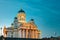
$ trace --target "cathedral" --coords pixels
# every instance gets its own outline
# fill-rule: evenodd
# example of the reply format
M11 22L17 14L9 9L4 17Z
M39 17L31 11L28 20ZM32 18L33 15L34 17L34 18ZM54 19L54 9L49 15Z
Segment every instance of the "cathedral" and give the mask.
M28 22L26 22L26 14L24 10L22 9L20 10L19 10L17 15L18 16L14 17L14 20L10 27L8 27L4 26L3 33L4 35L2 36L7 37L20 38L37 38L35 39L41 38L41 31L39 30L38 29L34 21L34 19L32 19Z

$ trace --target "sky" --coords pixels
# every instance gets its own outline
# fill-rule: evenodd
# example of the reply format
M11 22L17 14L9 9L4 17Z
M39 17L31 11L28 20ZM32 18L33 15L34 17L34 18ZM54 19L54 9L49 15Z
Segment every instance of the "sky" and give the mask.
M60 0L0 0L0 29L2 26L3 28L5 24L7 28L8 27L12 26L10 25L13 21L15 16L17 16L19 10L22 9L25 11L26 15L26 21L28 22L31 18L34 19L35 23L37 26L40 31L41 29L41 36L44 37L58 36L60 36ZM57 35L54 35L54 31L56 34Z

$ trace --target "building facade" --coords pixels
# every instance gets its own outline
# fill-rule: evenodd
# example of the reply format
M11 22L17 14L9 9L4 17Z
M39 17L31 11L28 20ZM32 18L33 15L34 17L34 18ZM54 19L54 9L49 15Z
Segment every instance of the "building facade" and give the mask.
M28 22L26 22L26 16L25 11L21 9L22 10L19 10L17 15L14 19L13 24L12 22L11 27L6 28L6 26L4 26L3 33L4 33L4 37L8 37L21 38L36 38L37 39L41 37L41 31L39 30L38 29L34 21L34 19L32 19Z

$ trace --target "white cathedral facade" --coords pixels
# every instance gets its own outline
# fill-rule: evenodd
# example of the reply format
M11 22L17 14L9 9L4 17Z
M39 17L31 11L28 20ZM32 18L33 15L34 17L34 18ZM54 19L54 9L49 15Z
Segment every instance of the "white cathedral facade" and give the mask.
M4 26L3 33L4 33L4 37L8 37L21 38L40 38L41 36L41 31L39 30L38 29L35 23L34 24L34 19L32 19L28 22L26 22L26 17L25 10L24 12L21 8L20 12L19 10L16 18L15 16L13 23L12 22L11 27L6 28L6 26Z

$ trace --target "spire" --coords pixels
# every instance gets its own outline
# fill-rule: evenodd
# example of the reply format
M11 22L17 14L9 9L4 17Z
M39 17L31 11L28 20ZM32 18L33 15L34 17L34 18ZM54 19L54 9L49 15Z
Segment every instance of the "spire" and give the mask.
M22 9L18 11L18 13L23 12L25 13L26 12Z

